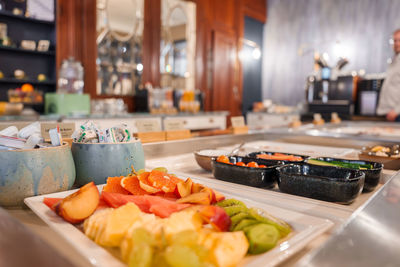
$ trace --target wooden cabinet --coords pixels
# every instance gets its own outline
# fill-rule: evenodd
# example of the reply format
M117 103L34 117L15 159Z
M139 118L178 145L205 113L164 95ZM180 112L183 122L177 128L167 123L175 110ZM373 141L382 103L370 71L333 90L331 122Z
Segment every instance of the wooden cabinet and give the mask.
M236 54L236 40L235 36L219 31L213 31L213 61L212 65L213 69L212 73L213 73L211 93L212 110L225 110L229 111L231 115L238 115L240 110L240 99L235 81L235 69L237 52Z
M196 37L195 82L196 89L203 90L205 97L205 107L206 111L219 110L229 110L233 116L241 114L242 90L242 73L238 53L242 46L244 23L244 16L250 16L262 22L266 22L266 0L189 0L196 3L196 22L197 26ZM82 62L85 68L85 91L89 93L96 99L96 80L97 74L95 61L97 56L96 35L96 0L84 0L80 1L58 0L59 10L57 25L57 42L59 46L57 50L57 64L58 68L61 60L71 55ZM144 17L145 22L143 36L143 82L150 82L154 85L159 85L160 81L159 65L160 47L160 28L161 0L145 0ZM133 103L132 97L123 97L127 104L132 111Z

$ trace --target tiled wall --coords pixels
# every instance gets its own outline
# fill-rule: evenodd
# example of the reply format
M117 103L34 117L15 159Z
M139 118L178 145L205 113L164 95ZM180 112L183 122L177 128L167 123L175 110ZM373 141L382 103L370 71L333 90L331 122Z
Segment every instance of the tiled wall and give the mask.
M331 65L338 59L337 51L342 47L350 62L343 71L359 70L364 69L367 73L384 72L387 66L387 59L393 55L389 40L393 30L400 27L400 0L268 0L268 15L264 33L263 62L263 79L262 84L263 98L270 98L280 103L294 105L304 100L304 91L305 79L313 69L313 51L326 52L330 55Z

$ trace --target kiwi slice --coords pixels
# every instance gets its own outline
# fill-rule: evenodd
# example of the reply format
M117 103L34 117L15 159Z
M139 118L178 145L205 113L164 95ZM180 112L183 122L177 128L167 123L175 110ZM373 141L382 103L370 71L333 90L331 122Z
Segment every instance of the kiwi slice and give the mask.
M245 204L241 201L234 199L226 199L216 203L217 206L225 208L225 207L234 206L242 206L246 208L247 208Z
M234 231L233 230L237 224L238 224L244 219L252 218L247 211L243 211L245 212L240 212L231 217L231 222L230 231Z
M260 223L256 220L252 219L245 219L243 220L242 220L235 226L234 231L241 231L245 228L249 226L250 226Z
M247 207L242 206L238 205L234 205L236 206L232 206L224 207L224 209L228 216L231 217L241 212L246 212L248 210Z
M256 224L246 230L246 235L249 241L250 246L249 247L248 253L253 254L259 254L267 251L275 247L280 237L279 231L273 226L268 224Z
M249 210L249 214L255 219L260 222L274 226L279 232L282 237L284 237L288 235L292 230L289 224L271 215L265 211L261 209L257 208L250 208Z

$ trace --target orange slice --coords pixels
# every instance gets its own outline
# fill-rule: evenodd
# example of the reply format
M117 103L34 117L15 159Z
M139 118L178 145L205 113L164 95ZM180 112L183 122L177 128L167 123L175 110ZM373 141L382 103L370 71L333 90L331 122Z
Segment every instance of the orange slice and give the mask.
M158 188L153 187L148 178L150 174L149 172L145 172L143 173L142 173L138 176L139 184L141 188L149 193L153 194L162 191Z
M148 177L148 180L153 187L160 189L164 192L167 193L174 192L177 185L177 183L181 181L180 179L172 175L167 174L163 172L155 170L153 170Z
M145 195L149 193L140 187L140 182L137 176L127 176L129 177L124 177L121 181L121 186L132 194L135 195Z
M111 193L130 194L129 191L128 191L121 186L121 181L124 177L125 176L122 176L118 177L108 177L107 180L107 184L103 187L103 191Z

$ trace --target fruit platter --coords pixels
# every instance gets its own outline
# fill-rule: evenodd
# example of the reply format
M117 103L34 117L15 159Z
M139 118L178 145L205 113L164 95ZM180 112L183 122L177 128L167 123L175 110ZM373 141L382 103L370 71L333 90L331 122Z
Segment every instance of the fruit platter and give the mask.
M274 266L302 248L313 239L327 230L333 225L330 221L271 206L232 194L223 194L190 178L183 179L167 172L166 168L157 168L150 171L140 170L123 177L109 177L106 184L97 186L91 182L76 190L68 191L25 199L25 203L41 218L75 247L94 265L99 266L217 266Z

